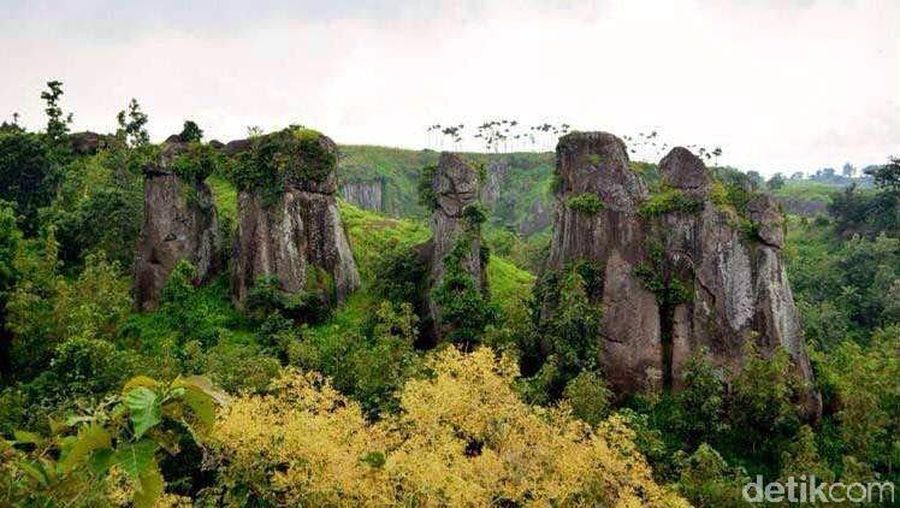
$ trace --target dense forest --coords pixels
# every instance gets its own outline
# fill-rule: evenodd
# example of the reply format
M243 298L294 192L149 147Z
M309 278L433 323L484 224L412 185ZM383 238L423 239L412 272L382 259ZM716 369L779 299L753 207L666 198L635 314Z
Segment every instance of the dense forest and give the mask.
M742 487L760 474L768 481L803 475L843 482L900 481L900 159L836 182L796 177L764 180L729 167L711 166L708 204L670 185L657 162L627 161L628 177L647 187L633 215L659 235L674 216L691 218L717 207L752 251L770 248L752 205L771 191L788 213L774 222L803 334L812 376L798 376L793 352L741 343L741 367L732 369L706 348L693 351L666 377L625 391L601 357L604 276L589 262L554 262L554 212L564 208L579 225L611 207L607 197L579 191L559 174L568 152L512 153L445 154L367 146L336 146L324 135L299 125L225 144L209 139L192 120L164 143L150 143L147 114L134 99L118 114L115 134L71 133L61 84L53 81L44 92L46 127L35 133L7 121L0 128L0 506L742 506ZM696 288L646 240L646 257L633 270L662 312L692 299ZM612 163L593 154L583 167L601 168ZM812 412L801 402L812 392L819 400ZM439 180L450 171L451 192Z

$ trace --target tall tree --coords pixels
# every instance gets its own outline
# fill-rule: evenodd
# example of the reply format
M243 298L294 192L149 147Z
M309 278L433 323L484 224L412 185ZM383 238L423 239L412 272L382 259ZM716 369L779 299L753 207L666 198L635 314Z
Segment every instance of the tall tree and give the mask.
M133 147L139 147L149 144L149 136L145 127L148 121L148 116L142 111L140 106L136 99L132 98L125 110L120 111L117 115L117 120L119 127L116 135Z
M45 111L48 118L46 132L49 137L54 140L58 140L69 132L69 125L72 121L72 113L65 114L60 105L60 100L63 94L62 86L63 82L56 80L47 82L48 90L41 93L41 98L45 101L46 105Z

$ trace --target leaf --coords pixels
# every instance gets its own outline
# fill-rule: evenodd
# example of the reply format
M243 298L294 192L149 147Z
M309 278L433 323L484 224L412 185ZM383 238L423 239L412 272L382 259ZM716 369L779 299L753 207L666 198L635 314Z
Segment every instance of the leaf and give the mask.
M187 390L182 399L190 408L195 417L195 425L202 434L206 433L212 428L215 418L215 402L211 397L204 393L194 390Z
M137 486L133 499L135 508L151 508L155 506L156 502L162 494L164 490L164 480L160 472L156 461L152 460L138 477Z
M17 430L13 434L16 444L33 444L39 446L43 439L39 434L34 433L25 431L21 431Z
M133 390L140 387L148 388L154 390L159 387L159 382L146 376L136 376L127 381L122 390L123 395L128 393Z
M50 483L51 479L44 465L39 461L20 461L18 464L18 468L40 484L45 486Z
M94 452L88 460L88 465L92 472L98 475L102 475L110 468L114 454L113 450L110 448L104 448Z
M128 392L125 396L124 402L130 411L135 434L135 438L140 438L150 428L160 423L162 413L161 406L161 402L156 392L145 387L138 387Z
M147 439L143 439L135 443L132 443L122 446L114 452L111 458L110 466L117 465L121 467L125 473L129 475L132 479L138 479L141 474L148 468L151 462L155 464L154 456L157 450L158 446L154 441Z
M96 424L89 425L91 426L84 427L79 431L77 439L68 451L60 463L65 470L70 470L95 450L111 447L111 437L108 431L101 426Z
M206 377L195 375L176 379L172 386L181 386L190 389L197 390L209 396L219 405L224 405L228 403L229 397L225 392L217 387Z

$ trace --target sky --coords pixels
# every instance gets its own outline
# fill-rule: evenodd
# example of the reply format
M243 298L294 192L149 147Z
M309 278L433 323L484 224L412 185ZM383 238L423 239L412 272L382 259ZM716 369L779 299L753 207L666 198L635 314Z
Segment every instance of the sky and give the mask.
M36 130L45 125L39 91L53 78L64 82L63 108L74 113L73 130L114 131L116 114L134 96L150 116L149 131L155 141L179 131L184 119L194 119L211 138L225 141L245 136L249 125L271 131L294 123L314 127L341 143L440 148L424 131L432 123L474 125L493 118L510 118L524 124L567 123L579 130L604 130L621 136L656 130L667 143L722 147L721 163L766 174L884 163L889 155L900 155L900 0L595 1L284 1L252 0L123 2L107 0L56 1L0 0L0 120L10 120L17 111L23 124ZM473 141L458 148L477 149Z

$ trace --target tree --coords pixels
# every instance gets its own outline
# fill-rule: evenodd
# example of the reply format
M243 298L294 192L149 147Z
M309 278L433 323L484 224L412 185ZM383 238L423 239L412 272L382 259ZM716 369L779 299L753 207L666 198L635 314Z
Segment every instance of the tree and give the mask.
M200 142L203 137L203 131L194 121L189 120L185 121L182 130L178 137L183 142Z
M0 133L0 198L15 204L16 213L21 217L20 226L26 234L33 234L37 229L37 218L39 209L49 204L54 193L57 173L49 147L41 136L19 130Z
M46 133L52 140L58 140L62 137L67 134L69 129L68 125L72 122L72 113L66 115L62 109L59 103L63 93L62 87L63 83L57 80L47 82L48 90L41 93L41 97L46 103L45 111L48 118Z
M145 127L148 121L148 116L142 111L140 106L136 99L132 98L125 110L120 111L117 115L117 120L119 127L115 136L126 142L132 147L139 147L149 144L149 136Z
M866 170L866 174L872 176L875 186L887 191L896 192L900 191L900 157L891 157L888 164L874 168Z
M517 372L512 357L496 358L494 351L482 347L467 355L450 346L426 358L427 377L407 381L397 394L401 411L376 422L368 421L358 403L341 395L320 375L289 370L266 396L241 396L225 407L215 428L210 451L216 454L215 463L223 465L218 478L225 496L240 496L240 489L251 492L258 504L278 506L368 506L372 505L463 506L687 506L684 500L655 482L648 465L633 443L634 433L615 415L592 430L563 410L545 410L522 403L514 389Z
M10 368L10 359L9 355L12 337L11 333L7 328L6 304L9 293L12 289L17 278L17 272L14 261L19 249L22 238L22 234L17 227L13 207L8 203L0 202L0 381L4 381L11 375Z
M856 168L853 165L848 162L847 162L843 165L842 170L843 177L844 176L848 178L852 178L855 174L856 172Z
M777 173L773 175L767 183L767 187L771 190L775 190L779 189L783 187L785 183L785 179L782 173Z

